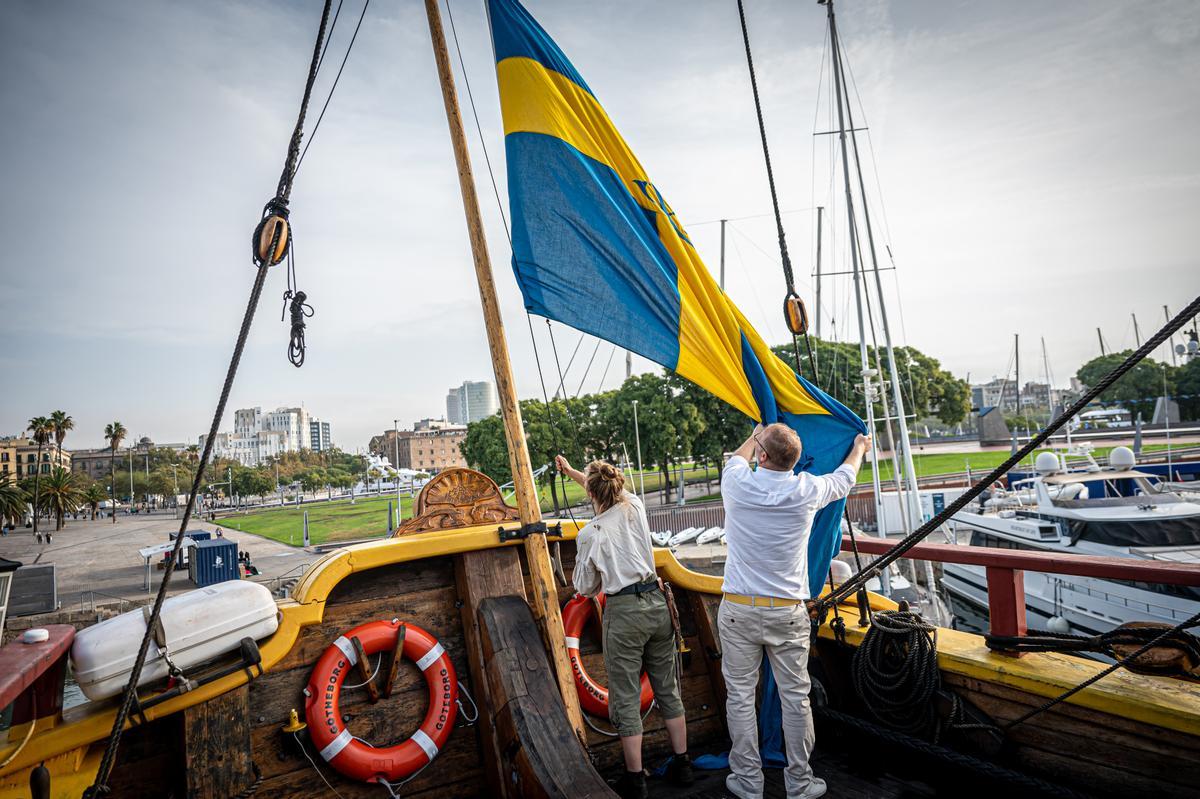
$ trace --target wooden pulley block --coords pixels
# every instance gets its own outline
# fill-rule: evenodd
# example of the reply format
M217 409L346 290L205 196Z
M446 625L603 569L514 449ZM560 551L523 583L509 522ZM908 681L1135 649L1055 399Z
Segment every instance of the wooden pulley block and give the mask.
M273 265L278 264L283 258L287 251L288 246L289 230L287 219L280 215L274 214L263 219L257 229L255 252L255 263ZM271 249L271 244L278 232L278 238L273 253Z
M784 311L786 323L790 331L795 335L801 335L807 332L809 325L809 320L806 308L801 298L794 294L790 294L785 298Z

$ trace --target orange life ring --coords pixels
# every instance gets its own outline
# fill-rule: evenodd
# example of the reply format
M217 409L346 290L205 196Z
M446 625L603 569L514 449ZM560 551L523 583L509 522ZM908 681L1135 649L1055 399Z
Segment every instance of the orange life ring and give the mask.
M440 643L431 634L407 622L402 656L414 662L424 675L429 691L429 708L423 722L410 738L394 746L377 748L354 737L342 722L339 701L345 679L358 660L350 639L357 636L367 656L394 649L401 621L372 621L349 630L333 642L318 660L306 689L306 715L312 740L323 759L344 776L366 782L403 780L433 760L448 740L457 715L458 684L453 664Z
M578 594L567 602L562 611L566 646L571 664L582 708L591 715L605 718L609 717L608 690L592 678L584 667L580 653L580 637L593 612L591 599ZM640 710L644 714L648 711L653 701L653 692L645 672L641 676ZM605 596L601 593L598 598L601 608L605 602Z

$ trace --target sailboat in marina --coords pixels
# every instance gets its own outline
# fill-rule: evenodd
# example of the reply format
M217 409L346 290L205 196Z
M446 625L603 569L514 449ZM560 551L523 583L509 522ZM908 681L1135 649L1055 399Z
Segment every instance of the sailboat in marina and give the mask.
M553 574L552 544L568 577L573 569L579 521L541 516L439 3L426 0L425 6L455 160L514 481L512 506L491 479L471 469L449 469L430 480L394 537L332 550L309 566L287 599L251 597L253 587L233 582L185 594L83 631L60 625L0 650L0 797L309 797L612 797L604 776L622 764L621 745L597 710L605 676L594 608L577 602L564 620L573 591ZM1141 658L1107 675L1100 664L1055 651L1018 656L990 649L983 636L933 626L864 585L898 557L975 559L987 568L994 631L1019 634L1024 626L1004 607L1027 564L1018 553L920 543L957 508L952 505L900 542L859 539L854 545L882 558L858 573L827 582L832 557L845 545L836 508L815 526L808 562L814 576L812 694L819 741L813 764L834 796L1017 795L1193 795L1200 776L1200 692L1193 681L1144 670ZM515 274L529 310L615 342L703 386L752 418L783 421L800 429L811 470L841 459L863 422L774 355L709 274L661 187L650 180L589 86L552 38L517 0L487 0L506 136ZM676 594L681 629L680 674L691 752L718 754L728 749L717 615L722 580L689 570L668 549L659 548L654 565ZM263 283L287 250L287 208L303 112L281 182L255 234L256 280L223 395L228 392ZM61 687L69 664L94 676L96 699L64 712ZM663 720L651 704L645 711L645 760L655 765L669 754ZM1197 585L1195 571L1164 563L1137 566L1160 582ZM720 796L721 770L701 774L690 796ZM305 95L307 105L331 5L326 2ZM1096 559L1065 557L1053 567L1088 572ZM244 623L223 624L218 603L244 610ZM765 755L772 736L769 697L762 712ZM1198 299L1159 333L1165 336L1197 310ZM784 795L778 772L768 772L767 795ZM1196 678L1198 665L1179 658L1178 674ZM186 528L202 475L197 475L181 530Z

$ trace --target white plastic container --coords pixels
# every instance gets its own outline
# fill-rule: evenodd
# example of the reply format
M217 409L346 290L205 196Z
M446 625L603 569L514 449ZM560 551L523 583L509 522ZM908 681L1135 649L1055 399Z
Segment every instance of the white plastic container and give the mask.
M169 668L163 653L180 669L191 676L191 668L237 649L242 638L262 639L274 633L278 626L278 613L274 599L266 586L248 581L229 581L166 599L161 610L157 632L151 643L139 682L142 686L168 677ZM103 621L78 633L71 650L72 667L76 681L86 697L93 701L119 694L125 687L146 629L150 606Z

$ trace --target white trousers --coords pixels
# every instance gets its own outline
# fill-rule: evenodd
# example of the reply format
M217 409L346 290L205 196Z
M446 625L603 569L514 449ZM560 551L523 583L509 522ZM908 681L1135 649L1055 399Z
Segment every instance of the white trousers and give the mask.
M723 600L720 606L718 627L722 649L722 668L727 690L726 719L732 742L729 758L731 772L726 787L744 799L762 798L764 781L758 743L756 700L763 650L767 652L778 688L782 706L782 724L788 764L785 771L785 786L789 799L802 797L814 778L808 761L815 741L815 733L809 703L810 680L807 669L810 633L810 621L804 604L775 608L746 606Z

